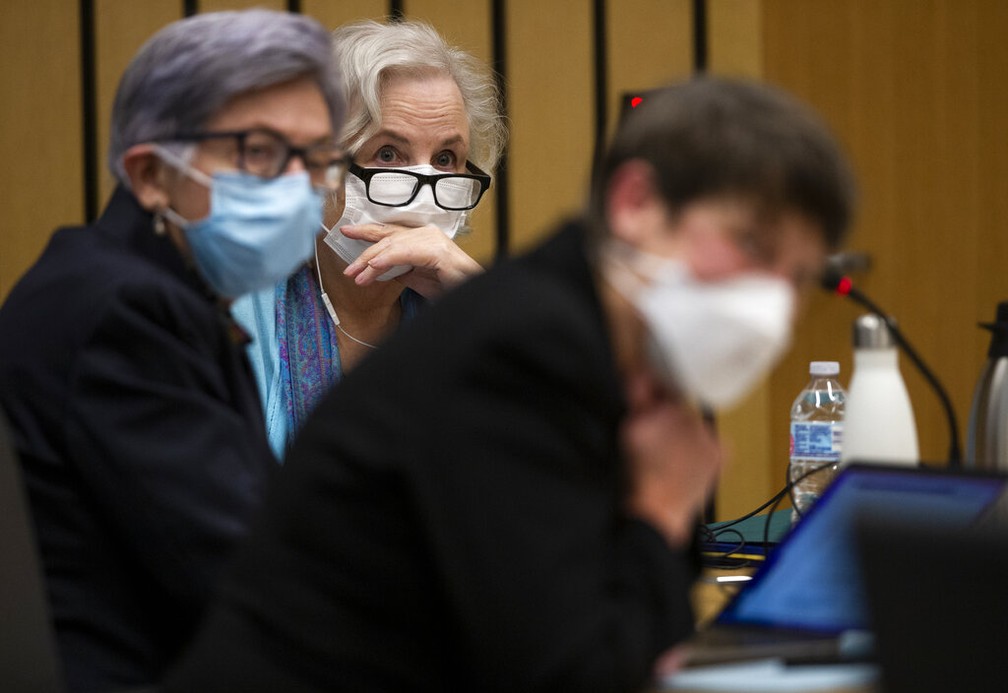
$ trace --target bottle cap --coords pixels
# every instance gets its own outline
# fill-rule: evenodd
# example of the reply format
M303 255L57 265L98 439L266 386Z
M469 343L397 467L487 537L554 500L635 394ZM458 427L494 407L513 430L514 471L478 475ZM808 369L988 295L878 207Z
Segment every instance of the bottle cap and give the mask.
M813 376L835 376L839 374L840 370L839 362L833 361L811 361L809 367L809 373Z
M992 338L988 352L988 358L999 358L1004 356L1008 356L1008 301L1002 301L997 305L996 320L992 323L979 323L979 326L988 330L992 333Z
M853 342L854 348L869 349L886 349L895 347L896 343L885 321L879 316L875 314L865 314L855 319L853 330Z

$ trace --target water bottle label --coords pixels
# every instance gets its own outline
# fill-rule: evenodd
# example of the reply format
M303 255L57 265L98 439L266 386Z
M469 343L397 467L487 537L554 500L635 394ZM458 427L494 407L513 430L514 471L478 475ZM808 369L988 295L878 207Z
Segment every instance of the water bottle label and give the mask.
M839 459L843 435L843 422L831 422L813 421L811 422L791 422L791 456L796 457L829 460Z

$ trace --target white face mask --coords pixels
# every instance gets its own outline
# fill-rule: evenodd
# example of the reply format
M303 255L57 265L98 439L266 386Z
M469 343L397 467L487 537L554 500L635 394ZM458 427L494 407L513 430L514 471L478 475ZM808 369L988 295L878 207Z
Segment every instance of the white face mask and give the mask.
M720 281L699 281L682 261L654 256L626 247L613 247L606 276L611 285L633 303L646 322L649 334L648 354L653 368L666 384L702 404L717 409L727 408L747 394L774 365L789 345L795 304L794 290L789 282L781 278L755 272Z
M445 210L435 204L433 191L429 185L423 185L414 199L407 205L394 207L373 203L368 198L364 180L349 172L346 179L346 205L341 217L332 228L322 227L326 232L325 241L347 264L352 262L373 243L344 236L339 230L340 226L373 223L390 223L410 227L416 227L431 224L442 230L448 238L454 238L466 219L468 210ZM431 175L445 173L429 165L399 167L404 170ZM379 276L378 281L389 280L410 270L410 266L396 266Z

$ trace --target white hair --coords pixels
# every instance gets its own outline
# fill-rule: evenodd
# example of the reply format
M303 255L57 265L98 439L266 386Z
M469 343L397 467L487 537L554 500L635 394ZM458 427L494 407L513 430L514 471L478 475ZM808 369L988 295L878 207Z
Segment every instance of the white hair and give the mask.
M366 20L344 25L333 32L335 54L343 75L348 103L348 113L340 138L349 153L354 155L380 127L382 89L390 77L406 74L425 75L434 72L448 75L455 81L460 91L468 119L470 142L470 161L490 173L496 165L505 145L507 133L499 91L492 72L483 62L457 47L449 46L437 31L427 23L416 21L392 22L387 24Z

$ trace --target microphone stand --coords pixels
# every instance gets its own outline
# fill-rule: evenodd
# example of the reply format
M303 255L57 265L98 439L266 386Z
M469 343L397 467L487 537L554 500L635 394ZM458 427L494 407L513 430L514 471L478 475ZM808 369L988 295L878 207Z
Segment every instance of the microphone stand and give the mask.
M893 319L862 292L855 288L849 278L836 270L828 268L821 277L821 284L824 289L848 297L878 316L884 321L897 344L914 364L937 394L944 410L950 432L948 459L949 467L960 467L962 463L960 442L956 418L951 401L942 385L905 338Z

